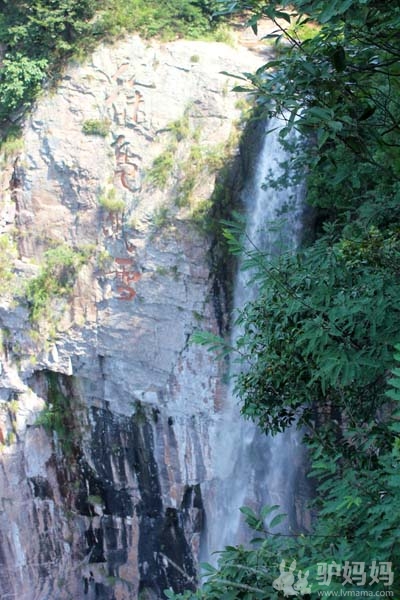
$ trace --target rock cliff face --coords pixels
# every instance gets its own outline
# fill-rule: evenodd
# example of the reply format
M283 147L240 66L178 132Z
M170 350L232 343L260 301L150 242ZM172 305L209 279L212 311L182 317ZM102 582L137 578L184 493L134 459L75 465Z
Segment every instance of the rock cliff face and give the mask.
M249 49L233 49L221 44L179 41L166 44L147 43L134 36L116 45L100 47L84 65L70 66L56 89L45 92L23 127L23 147L3 157L0 226L3 256L0 267L4 281L0 310L2 333L0 396L0 595L2 600L157 599L170 586L176 590L195 585L204 521L204 487L211 493L213 441L225 393L222 365L206 351L189 343L191 333L200 327L217 332L226 308L214 282L210 259L210 238L198 227L215 183L215 175L233 144L231 135L240 113L230 80L220 72L254 71L261 58ZM58 282L49 292L51 277Z

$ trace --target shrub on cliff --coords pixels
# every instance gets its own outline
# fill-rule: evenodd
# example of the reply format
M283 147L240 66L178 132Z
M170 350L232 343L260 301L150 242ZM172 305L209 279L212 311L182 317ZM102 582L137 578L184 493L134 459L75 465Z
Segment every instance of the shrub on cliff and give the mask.
M111 40L128 32L135 31L147 37L158 35L169 38L177 36L199 37L209 35L215 25L211 18L215 1L211 0L179 0L173 3L166 0L66 0L16 0L1 2L0 27L1 68L0 75L0 125L6 121L15 110L28 107L37 95L46 79L56 76L67 59L81 56L103 39Z
M28 303L31 322L35 324L39 322L42 317L46 318L49 322L51 319L50 308L50 304L53 299L68 298L71 294L79 268L86 262L88 258L87 253L81 250L76 250L63 244L47 250L44 256L44 261L37 276L31 279L28 283L26 293Z

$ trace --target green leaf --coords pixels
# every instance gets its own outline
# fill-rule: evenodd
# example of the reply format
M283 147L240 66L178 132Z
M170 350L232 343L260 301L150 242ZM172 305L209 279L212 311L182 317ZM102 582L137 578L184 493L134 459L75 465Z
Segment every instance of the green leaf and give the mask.
M232 73L225 71L220 71L220 74L228 76L232 78L239 79L244 81L248 81L248 78L242 75L237 75L239 74Z
M201 562L199 566L201 570L202 571L206 573L211 574L217 572L217 570L214 566L209 563L205 562Z
M284 19L287 23L291 24L291 18L290 14L282 11L276 10L275 13L274 12L276 18L280 19Z
M260 512L260 516L263 520L264 519L273 512L279 509L281 507L278 505L274 505L270 506L266 505L267 506L263 506Z
M277 526L287 519L287 515L282 513L283 514L276 515L269 524L269 528L273 528Z
M190 343L198 344L199 345L204 346L211 352L216 352L217 356L221 358L225 356L229 355L232 349L230 345L221 337L211 332L197 330L190 337Z

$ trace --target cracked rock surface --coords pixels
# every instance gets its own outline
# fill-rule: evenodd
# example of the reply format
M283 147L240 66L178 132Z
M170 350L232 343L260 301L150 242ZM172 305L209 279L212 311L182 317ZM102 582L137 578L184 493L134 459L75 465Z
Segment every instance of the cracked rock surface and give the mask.
M5 160L1 176L0 233L17 242L12 259L16 273L0 301L2 340L0 368L0 598L24 600L123 600L163 598L162 590L171 587L178 591L194 585L204 526L204 483L211 493L213 441L226 391L223 381L224 366L203 348L189 344L190 335L198 328L218 332L217 312L226 312L226 305L216 308L209 255L211 240L193 225L195 206L208 199L215 185L215 171L205 165L192 188L192 197L185 204L179 197L193 146L220 153L240 115L236 95L229 91L235 82L220 72L252 71L261 64L261 56L247 48L236 49L217 43L179 41L163 44L143 41L133 36L112 46L101 46L84 65L70 65L56 90L44 93L24 125L24 148ZM64 246L85 250L86 261L80 268L69 297L55 298L39 324L31 325L23 284L39 274L49 248ZM168 151L174 158L162 186L150 178L155 160ZM56 427L43 424L43 409L49 413L55 406L61 415ZM115 199L124 209L109 209Z

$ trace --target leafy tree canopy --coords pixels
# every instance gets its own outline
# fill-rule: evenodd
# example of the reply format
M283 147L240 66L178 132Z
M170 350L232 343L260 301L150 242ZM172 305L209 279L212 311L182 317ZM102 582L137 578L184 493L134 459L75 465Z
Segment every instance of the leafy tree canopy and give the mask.
M211 20L215 2L211 0L124 0L0 0L0 46L2 57L0 76L0 124L6 122L15 110L29 106L46 79L57 74L65 61L72 56L80 57L103 39L111 41L128 31L135 31L147 36L161 35L168 38L175 36L200 37L210 35L217 22Z

